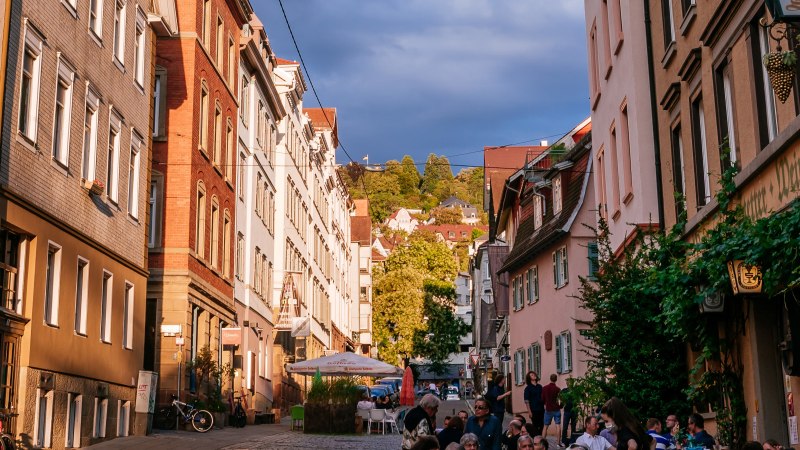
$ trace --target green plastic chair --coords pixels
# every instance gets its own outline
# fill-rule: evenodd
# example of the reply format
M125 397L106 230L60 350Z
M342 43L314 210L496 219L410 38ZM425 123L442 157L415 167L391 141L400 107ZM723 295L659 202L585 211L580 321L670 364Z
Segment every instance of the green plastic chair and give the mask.
M291 430L294 430L296 426L303 431L304 427L304 405L296 405L291 407L290 413L292 422L291 423Z

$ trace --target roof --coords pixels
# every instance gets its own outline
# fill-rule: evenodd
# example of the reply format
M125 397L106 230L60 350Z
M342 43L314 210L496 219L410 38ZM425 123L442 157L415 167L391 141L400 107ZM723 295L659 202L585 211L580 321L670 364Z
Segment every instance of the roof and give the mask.
M477 228L483 231L488 231L488 226L479 226L467 224L434 224L428 225L419 225L416 230L425 231L442 234L447 239L447 233L451 232L455 233L458 238L463 231L467 234L467 238L471 238L471 231Z
M298 61L294 61L278 57L276 57L276 61L278 65L299 65Z
M372 252L371 258L373 262L385 261L387 259L383 255L374 248L372 248L371 254Z
M461 199L455 196L451 196L439 203L440 206L445 206L445 207L453 205L458 205L464 207L472 207L472 205L468 202Z
M368 199L353 199L356 210L356 216L369 216L369 203Z
M387 237L383 236L379 236L377 239L385 250L389 251L393 250L396 245L396 242L394 241L389 240Z
M333 141L334 146L338 148L338 124L336 108L304 108L304 112L306 112L312 124L313 130L328 130L332 131Z
M499 147L484 147L484 188L490 185L493 199L495 207L500 204L499 200L505 180L524 165L526 161L544 152L549 147L545 146L503 146ZM484 210L488 210L488 198L484 197Z
M357 242L361 245L366 246L371 246L371 220L369 216L353 216L351 219L351 242Z
M551 196L545 203L546 209L542 226L537 230L534 226L534 214L529 214L522 220L516 233L517 238L502 267L497 273L506 272L513 270L534 257L537 253L568 233L579 209L582 205L591 172L591 164L590 151L591 135L589 132L563 159L573 161L574 165L567 170L560 172L562 177L562 209L557 215L553 215L552 206L553 202ZM532 184L525 182L524 191L528 197L532 197ZM551 172L558 172L558 169L552 169Z

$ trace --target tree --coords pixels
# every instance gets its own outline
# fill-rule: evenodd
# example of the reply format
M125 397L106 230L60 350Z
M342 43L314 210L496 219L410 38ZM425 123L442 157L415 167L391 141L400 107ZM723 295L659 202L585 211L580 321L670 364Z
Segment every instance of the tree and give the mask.
M422 319L424 303L423 287L424 275L418 270L412 267L402 267L379 275L375 278L373 302L373 327L374 341L377 345L380 359L391 364L396 364L401 356L415 354L414 345L414 336L421 330L425 329L426 325Z
M455 286L451 283L437 280L425 280L423 288L424 292L424 319L426 323L426 329L417 330L414 336L414 354L423 356L430 361L430 368L434 373L441 374L445 373L445 365L450 354L460 351L460 338L468 333L471 329L471 324L466 323L455 315L454 311L456 296Z
M405 268L411 268L415 269L429 278L448 281L453 281L457 272L457 265L449 248L442 242L433 242L419 237L413 232L406 244L397 246L387 259L385 265L387 271L394 271Z
M453 176L449 161L445 156L439 157L431 152L427 159L421 185L421 193L432 195L441 201L451 195L451 188Z
M438 207L431 210L430 214L435 220L435 224L461 224L463 217L463 213L460 207L456 206L451 208L443 207Z
M413 158L406 154L401 161L401 172L399 176L398 175L400 192L403 195L419 195L420 183L421 179Z

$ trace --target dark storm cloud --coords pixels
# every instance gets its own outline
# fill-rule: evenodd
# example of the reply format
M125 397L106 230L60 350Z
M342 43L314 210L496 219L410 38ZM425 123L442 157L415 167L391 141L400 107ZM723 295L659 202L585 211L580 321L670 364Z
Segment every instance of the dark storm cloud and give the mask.
M304 59L324 106L338 107L341 140L355 160L368 153L372 162L398 158L407 153L422 162L430 152L454 154L480 150L485 145L502 145L565 132L589 115L583 1L500 0L284 0L284 5ZM263 21L275 52L283 58L298 59L276 0L252 0L257 15ZM452 159L455 164L481 164L480 152ZM310 91L304 99L307 106L318 107ZM347 161L341 151L339 161Z

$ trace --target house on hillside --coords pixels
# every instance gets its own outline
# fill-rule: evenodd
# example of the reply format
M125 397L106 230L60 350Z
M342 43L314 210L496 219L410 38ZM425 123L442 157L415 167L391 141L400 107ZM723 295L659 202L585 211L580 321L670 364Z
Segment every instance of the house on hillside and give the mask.
M375 251L385 259L393 250L399 242L398 241L399 238L395 236L389 236L381 235L373 238L372 245L373 250Z
M438 206L444 208L460 208L462 213L462 218L461 223L473 225L478 224L480 221L477 208L471 204L454 196L450 196L439 204Z
M464 224L431 224L429 225L421 225L417 227L417 231L426 231L434 233L439 241L447 243L448 248L452 249L457 243L470 241L472 231L477 228L484 231L488 231L488 226L476 226Z
M524 377L532 369L544 379L551 374L559 374L559 386L564 387L565 378L584 376L587 365L579 352L585 343L580 333L592 319L590 313L582 308L577 298L580 287L580 277L592 277L597 268L597 244L592 230L582 224L595 224L596 205L592 172L591 122L587 119L552 147L507 179L498 207L498 236L502 235L509 244L509 252L497 274L509 277L508 353L512 358L510 378L512 385L512 406L514 412L526 411L523 401ZM573 139L575 133L584 135L576 145ZM553 147L560 150L557 154L552 152Z
M410 234L414 231L420 222L411 215L421 212L421 210L412 210L404 208L400 208L389 216L385 223L388 228L395 231L403 231Z

